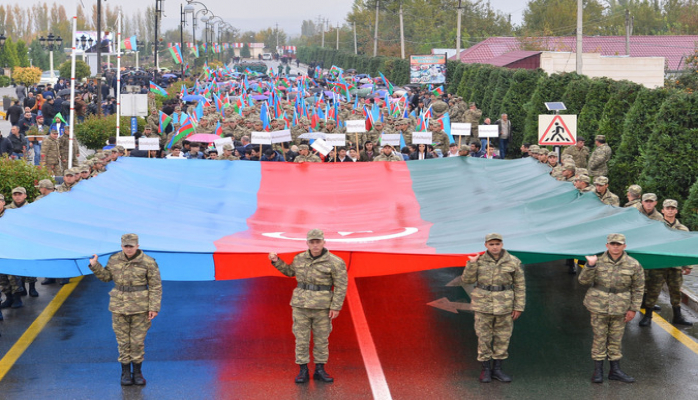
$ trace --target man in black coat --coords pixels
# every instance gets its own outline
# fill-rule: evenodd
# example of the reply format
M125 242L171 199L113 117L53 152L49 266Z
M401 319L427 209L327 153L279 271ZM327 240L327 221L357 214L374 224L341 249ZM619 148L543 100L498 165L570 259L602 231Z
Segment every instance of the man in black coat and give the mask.
M54 104L55 100L54 100L53 96L48 96L45 102L42 107L42 114L44 117L44 124L48 126L52 124L54 119L57 112L54 108Z
M10 121L11 125L17 125L17 124L23 113L23 108L19 105L19 101L14 101L12 105L7 109L5 119Z
M27 107L32 108L36 105L36 98L34 92L29 91L23 102L23 107Z

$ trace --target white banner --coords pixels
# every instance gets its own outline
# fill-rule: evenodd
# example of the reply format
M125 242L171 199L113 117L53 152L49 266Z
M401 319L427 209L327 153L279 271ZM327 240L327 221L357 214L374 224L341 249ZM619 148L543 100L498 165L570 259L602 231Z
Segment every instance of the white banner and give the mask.
M413 132L412 137L412 144L431 144L433 143L432 138L432 132Z
M286 130L275 131L271 132L271 143L278 143L291 142L292 138L291 133L289 129L284 129Z
M347 120L346 122L345 120L347 134L348 133L361 133L366 132L366 125L365 120Z
M319 152L326 156L328 154L333 150L333 146L330 146L325 140L321 139L317 139L312 143L311 147L315 149Z
M451 134L454 136L470 136L471 134L471 123L452 123L451 126Z
M251 144L272 144L271 138L271 134L268 132L251 132Z
M138 146L139 150L159 150L160 148L159 142L159 138L149 138L141 137L138 141Z
M478 128L479 137L482 138L495 138L499 137L499 126L497 125L479 125Z
M325 139L328 145L340 147L341 146L345 146L346 142L346 138L345 134L326 134L326 139Z
M298 136L298 138L303 139L325 139L326 135L325 133L321 132L310 132L308 133L304 133Z
M399 148L400 144L400 134L387 134L383 133L381 136L381 145L384 145L389 144L397 148Z
M136 149L135 138L134 136L118 136L117 138L116 145L118 146L122 146L126 149L130 150L131 149Z
M220 139L214 141L214 144L216 149L218 153L220 156L223 152L223 147L225 144L229 144L233 145L233 143L232 138L228 137Z

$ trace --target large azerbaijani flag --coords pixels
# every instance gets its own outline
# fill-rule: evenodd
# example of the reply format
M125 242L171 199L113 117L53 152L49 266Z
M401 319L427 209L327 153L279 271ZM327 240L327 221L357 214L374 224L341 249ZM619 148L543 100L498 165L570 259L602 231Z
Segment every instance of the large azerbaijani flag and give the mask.
M161 87L152 81L149 81L150 87L150 91L154 93L159 94L166 97L168 96L167 92Z
M120 250L120 236L134 231L140 238L140 248L157 260L164 280L219 280L280 275L268 262L267 253L273 250L290 262L294 254L306 249L306 232L317 227L325 232L326 247L347 261L349 273L357 277L399 273L463 265L470 255L484 250L484 236L494 231L504 235L504 247L527 263L573 258L605 251L606 235L617 232L626 234L629 253L647 268L655 268L698 264L698 234L667 229L662 222L650 220L634 209L603 205L594 193L580 194L571 183L551 179L547 167L529 159L495 160L451 157L421 161L335 164L191 160L184 162L158 159L122 158L109 165L106 173L78 185L70 192L56 193L20 209L5 211L0 230L0 273L27 276L70 277L90 273L87 260L96 252L104 265L111 254ZM55 215L58 208L68 215L81 214L80 222L62 220ZM51 234L54 222L61 224L61 235ZM175 215L187 215L186 229Z
M135 35L128 38L127 38L121 42L121 48L127 50L137 51L137 39Z
M179 44L173 44L175 45L169 47L168 49L173 58L175 63L177 64L181 64L183 62L182 57L181 50Z

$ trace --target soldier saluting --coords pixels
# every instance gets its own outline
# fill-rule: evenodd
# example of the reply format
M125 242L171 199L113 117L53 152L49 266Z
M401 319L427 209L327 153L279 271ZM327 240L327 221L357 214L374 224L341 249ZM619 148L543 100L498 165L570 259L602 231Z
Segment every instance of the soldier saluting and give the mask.
M300 372L295 379L295 383L306 383L309 379L309 343L312 331L314 341L313 355L315 366L314 379L333 383L333 378L323 369L329 358L328 345L328 338L332 328L332 320L338 316L346 295L348 281L345 261L329 252L325 247L324 233L318 229L312 229L307 234L308 250L295 256L291 265L287 264L272 252L268 256L274 267L287 276L296 278L298 283L291 300L293 320L293 330L296 340L296 363L300 365Z
M525 279L520 260L503 249L503 242L502 235L495 233L491 233L485 236L485 244L487 251L482 255L471 256L462 274L462 281L467 284L475 284L475 288L471 294L472 305L475 316L475 330L478 337L478 359L482 364L482 371L480 377L481 383L488 383L494 378L503 382L511 382L511 377L501 371L502 361L508 357L508 349L513 327L513 322L519 318L525 307ZM495 361L493 365L489 364L491 359Z

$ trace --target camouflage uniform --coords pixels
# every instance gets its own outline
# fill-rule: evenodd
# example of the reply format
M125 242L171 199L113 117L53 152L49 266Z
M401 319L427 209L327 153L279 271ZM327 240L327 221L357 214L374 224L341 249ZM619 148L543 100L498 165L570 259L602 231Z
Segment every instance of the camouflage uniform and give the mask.
M607 176L608 172L608 168L607 164L611 157L612 151L608 144L604 143L604 144L596 148L589 159L588 164L589 175L592 177L603 176Z
M639 210L642 208L642 204L641 199L635 199L628 202L623 206L626 207L633 207Z
M318 155L312 153L308 153L310 154L306 156L300 155L296 156L294 160L295 163L312 162L322 162L322 161Z
M25 281L31 283L36 282L36 277L27 277L10 275L4 274L0 274L0 287L2 288L2 292L9 298L12 297L12 294L19 293L24 293L24 287L20 288L20 285L22 285L22 279L25 279ZM10 204L5 206L4 209L18 209L30 203L25 200L22 204L18 204L13 201ZM20 299L15 298L15 302ZM17 303L21 306L21 302ZM2 215L0 216L4 215L4 210Z
M469 108L465 111L463 115L463 119L465 123L471 123L471 137L475 139L479 139L479 135L478 128L480 120L482 116L482 110L477 109L473 110ZM470 103L473 104L475 103Z
M569 146L561 153L564 155L570 155L573 159L576 166L580 168L587 168L587 163L589 156L589 147L583 147L580 149L575 146Z
M59 148L62 167L64 170L68 167L69 151L70 141L69 136L67 133L59 137ZM73 140L73 156L72 165L74 166L78 165L79 146L77 140Z
M584 300L584 304L591 314L591 324L594 335L591 353L593 361L602 361L607 358L613 362L622 358L621 343L626 324L624 320L627 311L639 311L641 304L644 287L643 270L639 262L625 253L617 260L613 260L607 251L598 258L596 265L584 268L579 277L579 282L584 285L593 285L588 290Z
M562 165L558 164L551 168L552 169L550 173L550 175L554 178L558 180L563 180L562 172L564 168ZM570 179L565 180L570 182ZM574 177L570 178L573 179Z
M436 129L432 131L432 143L435 143L435 148L441 149L441 154L444 155L448 154L450 144L449 142L449 138L445 131L441 129Z
M345 261L324 249L319 257L313 258L309 250L295 256L293 262L289 265L279 258L276 262L272 263L276 269L285 275L291 277L295 276L298 282L298 286L294 291L291 301L293 320L293 332L296 338L296 364L309 364L309 345L311 330L314 338L313 359L316 364L325 364L329 358L328 340L332 327L329 310L341 310L346 293L348 281ZM333 285L335 290L330 290Z
M94 266L89 266L97 278L104 282L115 281L115 286L110 292L110 300L109 309L112 313L112 322L118 345L119 355L118 359L121 364L140 363L144 360L144 342L146 334L151 325L148 315L149 311L160 312L162 289L159 269L155 260L138 249L136 254L130 259L122 252L118 252L110 257L105 268L99 262Z
M394 154L394 153L387 156L381 151L379 155L375 156L373 160L374 162L389 161L404 161L404 159L398 155Z
M42 141L41 152L41 158L40 165L46 168L51 175L56 176L62 175L61 161L59 140L58 138L54 139L49 135Z
M518 311L523 312L525 305L525 279L520 260L503 249L499 259L495 260L489 252L485 252L476 262L468 262L462 274L462 282L477 285L471 294L472 309L475 313L475 330L478 337L478 361L501 360L508 358L508 349L513 327L512 311Z

